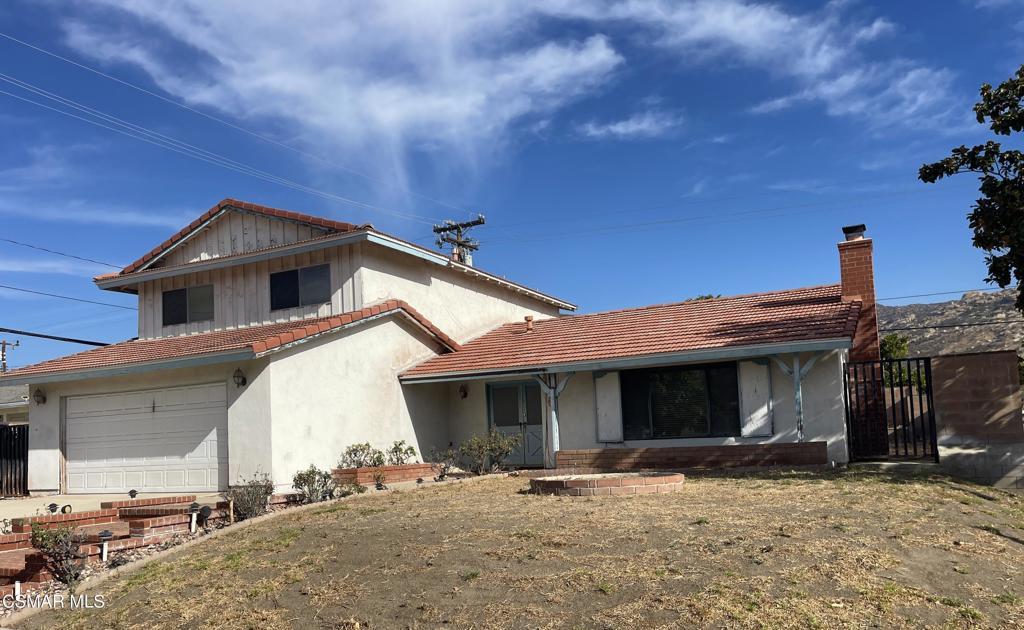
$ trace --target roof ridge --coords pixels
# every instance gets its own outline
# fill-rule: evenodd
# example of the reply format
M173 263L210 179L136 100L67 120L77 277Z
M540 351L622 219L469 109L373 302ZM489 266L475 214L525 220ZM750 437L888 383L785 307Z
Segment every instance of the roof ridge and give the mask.
M200 227L221 212L231 208L261 214L268 217L301 222L320 229L338 232L345 232L359 229L356 224L328 219L316 216L235 199L229 197L222 200L176 233L133 262L121 269L116 275L125 275L133 273L171 247L185 240Z

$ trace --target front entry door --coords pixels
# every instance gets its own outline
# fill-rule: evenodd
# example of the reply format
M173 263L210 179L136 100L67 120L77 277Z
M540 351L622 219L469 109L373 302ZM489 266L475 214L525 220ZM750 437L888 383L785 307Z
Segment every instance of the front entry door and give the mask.
M506 435L516 435L519 439L519 445L506 460L507 465L515 467L535 467L543 465L543 433L541 395L539 384L530 382L500 383L490 385L490 418L491 426Z

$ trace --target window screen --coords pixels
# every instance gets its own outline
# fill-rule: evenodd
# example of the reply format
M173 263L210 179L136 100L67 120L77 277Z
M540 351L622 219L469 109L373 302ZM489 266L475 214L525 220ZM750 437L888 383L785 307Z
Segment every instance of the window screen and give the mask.
M331 292L330 281L330 266L325 264L270 274L271 309L276 310L299 307L298 306L323 304L330 301Z
M162 292L162 321L164 326L211 320L214 318L214 299L213 284L166 291Z
M739 435L740 430L738 396L737 370L734 363L703 366L693 366L646 370L625 371L620 373L624 431L626 440L723 436Z

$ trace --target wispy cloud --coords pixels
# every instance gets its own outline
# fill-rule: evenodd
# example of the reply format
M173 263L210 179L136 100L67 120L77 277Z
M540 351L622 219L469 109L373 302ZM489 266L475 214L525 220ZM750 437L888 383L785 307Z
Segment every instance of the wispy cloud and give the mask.
M660 138L674 132L683 124L682 116L663 111L649 110L636 113L624 119L604 122L591 121L578 126L579 133L587 137L597 139L606 139L610 138L624 140Z
M66 275L84 277L90 277L110 271L107 267L86 262L72 262L14 258L0 258L0 272L15 273L50 274Z
M196 212L154 208L132 209L80 200L57 200L35 199L24 196L0 198L0 215L17 216L42 221L48 221L86 225L102 225L148 227L179 228L189 223L195 216Z

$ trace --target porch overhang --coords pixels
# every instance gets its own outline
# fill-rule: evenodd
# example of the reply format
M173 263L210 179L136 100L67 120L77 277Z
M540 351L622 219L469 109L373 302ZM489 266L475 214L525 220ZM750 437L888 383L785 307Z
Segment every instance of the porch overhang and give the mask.
M853 343L849 337L840 338L702 349L673 353L664 353L631 357L611 358L598 360L533 366L522 366L504 369L482 369L399 377L401 382L407 384L430 383L488 379L516 376L526 376L586 371L610 371L651 367L662 365L736 360L758 358L768 359L773 355L850 349Z

